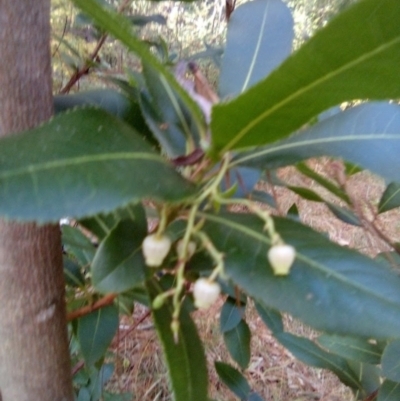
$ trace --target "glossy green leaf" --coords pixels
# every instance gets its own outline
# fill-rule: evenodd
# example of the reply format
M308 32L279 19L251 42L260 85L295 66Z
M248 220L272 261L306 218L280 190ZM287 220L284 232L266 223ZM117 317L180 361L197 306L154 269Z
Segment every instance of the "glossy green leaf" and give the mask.
M259 302L255 304L257 312L266 326L274 333L278 333L283 332L284 328L281 314L277 311L273 309L267 307Z
M79 224L92 232L100 240L109 235L111 231L121 220L128 219L135 221L138 228L142 231L147 229L147 223L145 211L142 205L140 203L129 205L123 208L118 209L108 214L100 214L79 220Z
M355 251L330 242L324 235L290 219L274 218L276 229L285 242L296 248L296 258L289 275L283 277L275 276L266 256L270 241L264 230L264 224L259 218L252 215L227 213L218 215L198 213L207 220L203 228L218 250L225 255L225 271L234 284L238 286L250 296L261 302L268 307L289 313L318 329L343 335L350 335L385 339L397 337L400 330L400 279L396 273L381 264Z
M380 200L378 208L378 212L381 213L391 210L395 208L400 207L400 184L398 183L390 183L386 188Z
M230 330L223 333L224 337L224 341L227 348L231 356L238 364L244 370L248 365L251 356L250 347L251 333L247 323L242 319L234 328Z
M101 110L87 108L66 113L37 128L19 135L2 138L0 143L0 215L21 220L56 221L65 216L77 217L110 211L146 197L172 202L186 198L194 193L194 187L182 178L168 162L154 151L133 129L114 117Z
M206 362L202 344L194 324L185 308L181 310L179 321L180 325L178 342L174 341L171 325L173 309L171 303L167 302L159 309L152 311L155 326L160 340L162 344L175 401L207 401L207 387L208 383ZM157 281L149 281L147 284L149 294L153 300L162 290Z
M270 146L262 147L236 155L231 166L244 165L256 168L264 168L273 169L297 163L312 157L329 156L341 158L378 174L390 181L400 181L400 134L400 106L382 102L372 102L358 106L336 115L312 126L285 140L280 141Z
M339 198L347 203L350 203L350 200L347 194L343 190L326 178L316 172L312 169L308 167L305 163L299 163L296 167L298 171L309 178L313 179L315 181L324 188ZM337 114L339 113L334 113Z
M330 211L340 220L348 224L355 226L362 226L362 224L358 217L349 209L344 207L339 206L335 204L329 202L325 202Z
M398 98L400 94L400 77L397 73L397 68L400 62L400 10L397 0L380 0L378 6L376 0L363 0L341 13L289 58L263 81L233 101L216 106L213 108L212 129L214 150L222 154L228 150L270 143L289 135L323 111L344 101L355 99L383 99Z
M79 228L70 226L70 225L63 224L61 226L63 249L64 247L65 252L78 262L82 266L89 266L93 259L96 250L93 244L90 240Z
M225 385L237 396L242 400L247 400L248 397L251 391L251 389L247 381L242 374L233 367L225 363L221 362L215 362L214 364L218 375Z
M139 227L134 220L126 219L119 222L111 231L100 245L93 260L91 269L93 286L100 292L105 293L118 293L126 291L144 284L145 275L144 270L146 267L142 253L141 245L147 233L146 227Z
M84 277L81 270L81 266L76 263L67 257L63 256L63 262L64 276L66 285L73 287L80 287L84 285L85 281Z
M292 49L293 35L293 21L291 13L285 4L280 0L255 0L239 6L232 15L229 22L225 49L220 72L219 90L221 97L230 97L241 93L265 77L282 62L285 58L289 56Z
M243 318L245 311L245 305L237 305L236 299L228 297L223 306L221 310L220 317L220 328L221 334L231 330L237 326Z
M77 336L81 351L87 366L91 366L94 364L104 356L118 328L118 311L115 306L111 305L92 312L78 319Z
M380 347L364 339L352 337L343 337L341 336L324 334L317 338L317 343L329 351L347 359L372 364L380 364L381 352Z
M400 398L400 383L389 381L391 380L385 380L382 384L379 390L378 395L377 401L398 401Z
M394 340L387 345L382 356L382 367L383 375L387 378L393 381L400 383L400 340Z
M131 30L131 24L128 18L111 11L105 9L98 5L95 0L72 0L73 3L83 11L92 17L95 22L113 36L124 44L128 49L136 54L144 61L150 64L169 84L179 95L183 99L185 104L190 110L191 115L198 131L205 133L206 128L203 116L198 106L178 83L168 69L157 60L150 51L147 45L134 35Z
M277 333L275 336L279 342L283 345L299 360L311 366L330 370L336 374L343 383L355 389L360 388L360 383L357 377L350 367L345 359L329 353L320 348L310 340L302 337L299 337L289 333Z

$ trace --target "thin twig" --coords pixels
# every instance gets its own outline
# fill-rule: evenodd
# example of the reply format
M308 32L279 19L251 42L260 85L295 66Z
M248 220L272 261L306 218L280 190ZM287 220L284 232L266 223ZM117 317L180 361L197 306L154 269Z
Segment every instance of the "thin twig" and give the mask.
M112 304L117 296L117 294L109 294L100 299L92 305L89 305L73 311L67 314L67 321L71 321L83 316L84 316L96 310L100 309L104 307Z

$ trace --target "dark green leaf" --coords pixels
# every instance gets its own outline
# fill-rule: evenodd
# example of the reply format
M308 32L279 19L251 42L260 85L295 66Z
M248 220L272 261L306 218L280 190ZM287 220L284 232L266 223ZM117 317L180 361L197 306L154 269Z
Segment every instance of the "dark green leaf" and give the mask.
M189 109L197 130L205 134L206 128L204 118L198 106L178 83L168 69L157 60L152 54L146 45L133 34L131 30L131 24L128 18L111 11L105 9L98 5L95 0L71 0L75 5L92 17L95 22L109 33L128 47L128 49L135 53L144 61L148 63L162 75L168 83L178 94L184 101L185 104Z
M250 198L255 201L264 203L274 208L276 207L276 202L273 196L266 192L265 191L253 190L250 194Z
M203 228L218 250L225 255L225 272L233 282L250 296L262 302L265 306L289 313L301 319L306 323L320 330L340 334L385 339L397 337L400 330L400 279L397 274L383 265L355 251L330 242L325 236L295 221L279 218L274 219L277 231L285 242L296 248L296 258L289 275L282 277L275 276L267 260L267 252L270 246L270 241L264 230L264 222L252 215L227 213L218 215L198 213L207 220Z
M56 221L65 216L80 217L113 210L126 204L148 197L168 201L178 201L193 194L194 187L182 178L168 162L153 151L149 145L131 128L102 110L92 109L82 109L60 115L44 125L33 130L14 136L2 138L0 144L0 214L7 217L23 220Z
M277 311L273 309L266 307L262 303L256 302L255 306L258 313L264 323L274 334L278 333L283 332L284 329L281 314Z
M331 335L325 334L318 337L317 341L321 346L334 353L344 358L356 361L372 364L380 364L381 351L378 346L364 339L352 337L344 337L336 335Z
M251 333L247 323L242 319L234 328L228 331L224 332L224 341L227 348L231 356L238 364L238 365L244 369L247 367L250 360L251 353L250 352L250 347Z
M69 225L63 224L61 226L63 247L66 253L71 256L82 266L89 266L93 259L96 250L94 246L87 236L85 236L79 228L73 227Z
M350 203L350 200L347 194L340 188L329 180L327 179L310 168L304 163L299 163L296 167L298 171L317 182L320 185L347 203Z
M161 25L165 25L167 21L165 17L163 15L159 14L154 14L152 15L136 15L130 16L128 17L132 24L136 26L142 27L150 23L156 23Z
M357 362L347 359L346 359L350 367L355 374L358 378L361 384L363 390L359 396L366 396L372 393L381 386L381 377L382 373L380 367L378 366Z
M243 165L256 168L264 168L273 169L300 162L309 158L325 155L344 159L380 175L390 181L400 181L400 167L399 163L400 145L400 106L394 104L373 102L360 105L314 125L287 139L266 147L261 147L251 151L243 153L235 157L232 166Z
M242 400L247 400L250 393L251 389L247 381L241 373L231 366L225 363L221 362L215 362L215 367L218 375L225 385L237 396Z
M350 209L342 207L332 203L328 202L326 202L326 204L330 211L340 220L348 224L355 226L362 226L362 224L359 219Z
M314 191L304 187L292 186L288 186L288 190L289 189L301 197L307 200L312 201L319 202L323 202L324 200L315 192Z
M81 270L81 266L77 264L70 259L66 257L63 257L63 259L64 275L66 284L73 287L78 287L83 286L85 281Z
M290 53L292 49L293 33L293 20L290 12L286 5L280 0L255 0L242 5L235 10L230 19L228 27L226 47L222 61L220 76L219 91L222 97L230 97L241 93L265 77L283 61Z
M143 240L147 234L146 228L138 227L134 220L126 219L119 222L111 231L100 245L93 260L91 271L93 284L98 291L105 293L120 293L144 284L145 275L144 270L146 268L142 254L141 247Z
M220 319L220 328L221 334L231 330L239 324L243 317L245 312L245 306L241 305L238 306L235 298L228 297L223 306L221 310Z
M100 400L101 397L104 390L104 387L111 377L114 371L114 365L111 363L106 363L101 366L100 371L94 367L91 368L92 371L90 377L90 382L89 389L91 396L91 400L94 401Z
M288 209L287 216L294 219L299 220L299 211L297 206L296 203L293 203L291 207Z
M206 362L202 345L195 326L185 308L182 309L179 320L180 325L179 332L179 341L175 343L171 329L172 313L172 306L169 301L161 308L153 311L153 318L163 349L167 364L170 381L174 394L174 401L207 401L207 371ZM160 293L161 289L156 281L147 282L149 294L153 300Z
M254 392L250 393L249 397L248 397L247 401L264 401L264 399L257 393Z
M121 393L117 394L106 392L104 392L102 393L103 401L130 401L134 399L134 395L131 393Z
M391 380L385 380L381 386L381 388L379 389L377 401L398 401L400 398L400 383L389 381Z
M381 213L391 210L395 208L400 207L400 184L396 183L392 183L387 186L380 200L378 208L378 212Z
M78 323L77 336L82 354L88 367L94 364L104 356L118 328L118 311L116 307L111 305L95 311L78 319Z
M387 378L393 381L400 383L400 340L394 340L387 345L382 356L382 367L383 375Z
M400 77L397 73L397 68L400 62L400 10L397 0L381 0L378 7L376 0L364 0L357 3L329 23L287 60L265 80L231 102L215 106L213 110L212 128L214 149L222 155L226 150L270 143L282 138L298 129L319 113L346 100L359 99L383 99L398 98L400 94Z
M308 365L329 370L336 374L343 383L355 389L360 388L360 383L357 377L351 369L345 359L328 353L317 346L311 340L293 335L293 334L283 332L275 335L278 341L283 345L297 358Z
M147 229L147 223L145 211L142 205L140 203L126 206L126 207L118 209L111 213L107 214L101 214L79 220L79 224L86 228L96 235L99 240L101 240L111 232L118 222L124 219L130 219L135 221L137 228L142 232Z

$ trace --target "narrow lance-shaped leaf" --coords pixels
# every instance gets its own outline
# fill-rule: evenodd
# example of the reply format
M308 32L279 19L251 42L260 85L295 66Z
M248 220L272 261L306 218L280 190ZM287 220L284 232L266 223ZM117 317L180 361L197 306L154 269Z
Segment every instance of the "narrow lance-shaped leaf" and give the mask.
M246 400L251 392L251 388L244 376L238 371L233 367L225 363L221 362L215 362L215 367L218 375L226 386L237 396L242 400Z
M214 150L221 154L228 150L270 143L287 136L323 111L344 101L354 99L379 99L398 98L400 94L400 76L397 71L400 60L400 8L397 0L364 0L357 3L331 21L266 79L233 101L213 107L212 130Z
M234 284L238 286L250 296L271 308L290 313L312 326L318 329L343 335L351 335L384 339L397 337L400 329L400 278L393 271L379 263L353 250L339 246L331 242L323 235L297 222L279 218L275 218L276 229L285 242L296 248L296 259L289 274L283 277L275 276L266 255L271 243L264 231L264 224L260 219L252 215L230 213L215 215L201 212L200 216L206 219L204 229L218 250L225 254L225 271Z
M387 186L380 200L378 208L378 212L381 213L391 210L395 208L400 207L400 184L398 183L392 183Z
M194 186L182 178L166 160L155 152L132 128L101 110L93 109L81 109L64 114L37 128L19 135L0 139L0 215L21 220L56 221L65 216L80 217L108 211L146 197L172 202L181 200L194 194Z
M251 353L250 347L251 333L249 328L247 324L243 319L235 327L228 331L224 332L224 341L229 352L231 356L238 364L242 369L246 368L250 360Z
M232 167L239 165L244 165L249 167L273 169L284 166L297 163L306 159L325 155L342 158L382 176L389 181L400 181L400 126L400 109L398 105L380 102L371 102L348 110L325 120L287 139L275 143L271 145L238 154L232 162Z
M294 33L293 28L293 21L289 8L280 0L255 0L239 6L232 15L229 22L225 49L220 72L219 90L221 97L230 97L241 93L265 77L286 58L290 55Z
M194 324L185 308L182 308L179 319L179 338L178 342L175 341L171 328L172 314L173 312L172 303L168 300L163 307L152 312L155 325L160 340L162 344L175 401L207 401L207 370L205 357L201 341ZM153 299L162 291L157 281L148 281L147 286L149 295Z
M142 41L135 36L131 29L131 24L128 18L103 8L94 0L71 0L76 6L89 15L96 23L103 28L110 34L127 46L129 50L137 54L142 60L147 62L163 76L184 101L186 105L190 110L199 132L205 132L205 125L204 118L199 108L196 104L174 78L170 71L157 60Z

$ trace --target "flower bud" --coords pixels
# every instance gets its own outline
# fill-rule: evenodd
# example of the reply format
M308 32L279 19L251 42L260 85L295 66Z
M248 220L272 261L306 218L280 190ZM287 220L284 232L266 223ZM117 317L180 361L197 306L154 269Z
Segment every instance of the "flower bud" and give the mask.
M209 307L216 302L220 294L221 290L219 284L206 278L199 278L195 283L193 289L194 302L196 307L201 309L205 309Z
M152 267L157 267L161 265L168 253L171 247L171 240L167 236L163 235L152 234L145 238L142 244L142 250L145 260L146 265Z
M285 244L281 244L279 245L275 245L270 248L267 256L275 275L288 275L291 267L294 261L296 254L295 248L293 246Z
M187 259L189 259L192 257L196 250L196 243L192 241L191 240L188 244L187 249ZM177 243L176 247L178 256L181 256L183 249L183 240L179 240Z

